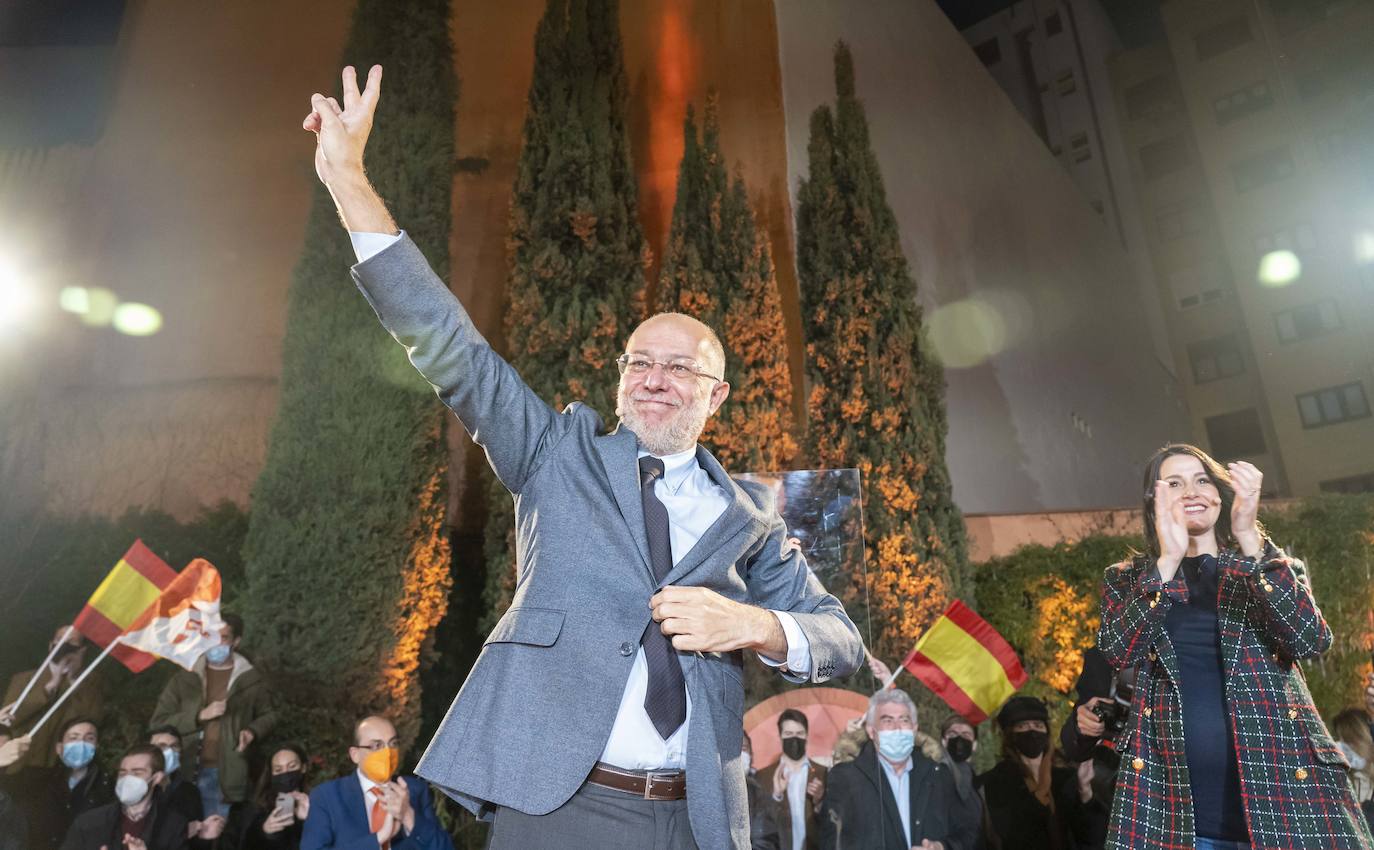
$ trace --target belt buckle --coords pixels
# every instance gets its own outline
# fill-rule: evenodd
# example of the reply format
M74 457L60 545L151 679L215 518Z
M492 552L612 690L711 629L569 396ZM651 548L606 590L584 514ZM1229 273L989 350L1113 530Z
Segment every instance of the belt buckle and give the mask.
M671 774L677 773L674 771L655 771L651 770L646 772L645 777L645 786L642 799L651 800L653 782L657 778L665 780L669 779Z

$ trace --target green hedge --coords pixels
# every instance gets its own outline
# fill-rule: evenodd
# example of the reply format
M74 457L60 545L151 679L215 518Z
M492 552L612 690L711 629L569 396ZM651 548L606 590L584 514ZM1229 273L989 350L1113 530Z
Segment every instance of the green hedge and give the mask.
M1031 679L1022 692L1047 699L1056 728L1067 716L1083 650L1094 643L1099 613L1099 592L1103 569L1142 547L1141 537L1099 535L1053 546L1027 545L1009 556L989 560L976 567L977 610L1017 649ZM1368 671L1372 634L1369 614L1374 607L1374 496L1322 496L1261 513L1273 541L1307 563L1317 601L1335 634L1335 645L1323 658L1302 665L1318 708L1327 719L1346 706L1359 704L1362 678Z

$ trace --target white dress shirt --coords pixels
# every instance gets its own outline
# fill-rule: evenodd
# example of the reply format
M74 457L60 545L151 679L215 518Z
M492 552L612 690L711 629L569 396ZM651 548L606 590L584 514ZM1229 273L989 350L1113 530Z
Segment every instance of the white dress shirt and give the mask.
M643 706L648 684L647 662L642 647L637 652L601 761L625 769L642 770L681 769L685 767L687 739L692 707L689 694L684 723L665 741L654 726ZM696 461L696 446L688 450L661 458L666 469L663 478L655 482L655 494L665 506L669 517L670 545L674 565L690 550L725 510L729 503L729 496ZM786 662L778 662L761 655L760 660L772 667L783 667L793 675L806 676L811 668L810 644L790 613L774 611L783 629L787 645ZM359 262L365 261L400 239L399 235L349 232ZM650 453L641 449L637 455L642 458Z
M879 754L875 754L878 759L895 798L903 830L902 842L908 842L911 836L910 813L910 779L914 761L909 756L906 760L904 768L899 778L893 765Z
M801 850L806 842L806 807L811 804L807 794L807 785L809 781L810 761L805 759L802 764L789 775L786 793L788 799L792 841L792 850Z

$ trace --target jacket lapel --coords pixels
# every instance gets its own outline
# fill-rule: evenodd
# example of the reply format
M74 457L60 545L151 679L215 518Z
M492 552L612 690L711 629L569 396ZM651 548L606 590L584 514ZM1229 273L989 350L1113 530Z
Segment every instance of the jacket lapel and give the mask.
M719 550L722 544L740 531L755 515L751 501L727 474L717 460L705 448L697 446L696 460L714 482L725 491L728 502L726 508L689 551L678 560L666 579L664 584L672 584L699 566Z
M639 483L637 453L637 439L632 432L622 426L610 433L593 439L610 484L613 495L620 513L641 556L642 566L652 582L653 577Z

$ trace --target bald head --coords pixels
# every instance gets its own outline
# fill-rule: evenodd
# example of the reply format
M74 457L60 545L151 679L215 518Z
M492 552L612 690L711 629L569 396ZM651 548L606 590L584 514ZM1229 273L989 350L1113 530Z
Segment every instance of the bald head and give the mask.
M396 740L397 734L393 723L385 717L377 715L373 715L361 719L355 726L354 734L355 738L355 746L366 747L380 741L384 746Z
M626 345L626 353L641 353L653 355L655 349L668 348L695 359L703 370L719 378L724 374L725 356L722 343L714 330L694 317L679 312L663 312L650 317L637 326Z

